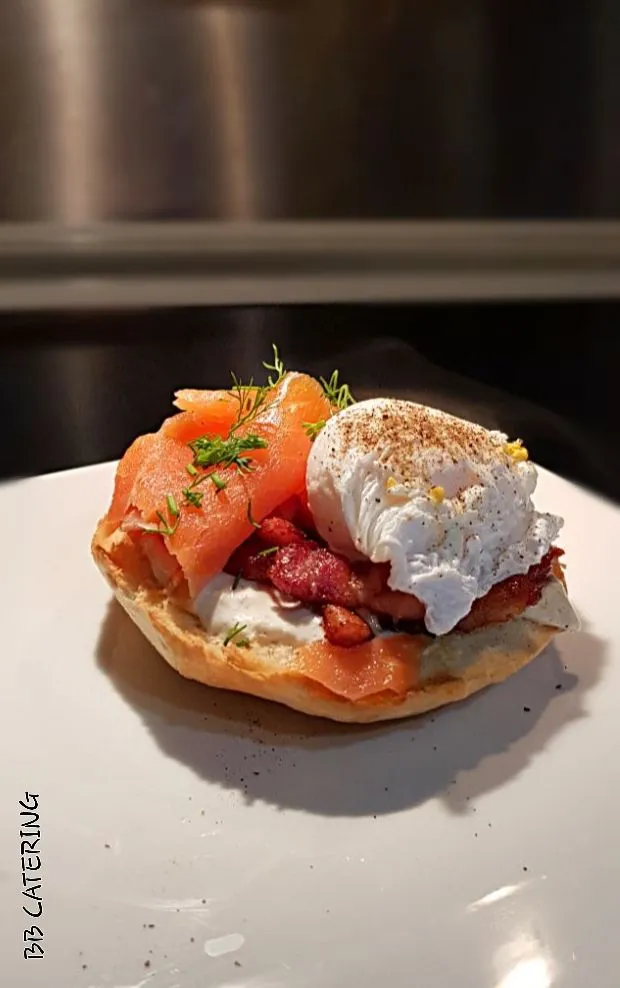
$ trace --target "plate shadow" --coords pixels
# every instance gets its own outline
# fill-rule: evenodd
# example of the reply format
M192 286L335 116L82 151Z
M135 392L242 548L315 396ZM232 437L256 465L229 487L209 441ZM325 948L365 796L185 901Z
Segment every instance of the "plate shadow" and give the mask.
M258 799L276 806L323 815L352 816L390 814L439 797L450 812L464 813L472 808L472 801L519 775L552 744L556 735L587 714L586 696L602 676L605 654L604 642L586 631L563 635L538 658L506 682L488 688L469 699L421 717L375 725L343 725L305 715L264 700L210 688L182 678L162 660L118 604L112 600L102 625L97 651L97 662L125 702L138 712L152 738L165 755L179 761L208 783L238 791L248 803Z

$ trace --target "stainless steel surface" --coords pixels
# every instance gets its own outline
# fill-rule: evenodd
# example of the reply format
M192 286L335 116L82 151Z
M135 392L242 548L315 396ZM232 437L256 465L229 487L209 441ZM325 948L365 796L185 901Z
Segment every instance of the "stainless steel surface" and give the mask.
M96 308L351 301L620 297L620 223L435 223L328 223L108 224L84 229L35 225L0 225L0 309Z
M616 0L567 0L559 13L534 2L514 6L486 1L421 3L396 0L4 0L0 6L0 221L37 221L86 226L108 221L442 218L620 218L619 148L620 118L620 8Z
M415 4L402 0L4 0L0 5L0 308L9 309L395 299L615 297L619 296L620 184L620 5L614 0L567 0L559 17L533 3L511 9L484 1ZM580 225L545 226L558 219Z

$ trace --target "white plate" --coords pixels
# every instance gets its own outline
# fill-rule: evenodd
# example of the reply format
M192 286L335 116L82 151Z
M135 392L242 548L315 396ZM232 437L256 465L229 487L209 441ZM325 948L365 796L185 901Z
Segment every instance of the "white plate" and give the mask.
M3 658L1 731L2 771L0 932L3 986L193 988L214 986L404 988L548 988L552 985L618 988L620 898L620 699L618 561L620 554L620 514L616 508L543 471L538 504L563 513L571 595L585 623L583 632L563 636L532 665L504 684L434 716L386 726L353 729L307 719L278 706L209 690L175 676L115 606L89 555L90 534L110 495L114 467L106 465L4 486L0 491L3 558L2 604ZM39 794L42 914L39 920L24 915L20 850L20 801L26 791ZM23 935L35 923L43 932L44 957L24 960Z

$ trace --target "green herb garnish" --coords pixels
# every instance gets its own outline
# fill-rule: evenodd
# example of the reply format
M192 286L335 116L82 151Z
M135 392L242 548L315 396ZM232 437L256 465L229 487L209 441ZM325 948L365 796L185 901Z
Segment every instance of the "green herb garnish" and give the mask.
M209 479L212 481L218 492L219 492L227 488L227 483L219 474L214 472L208 475Z
M252 469L251 458L245 454L255 449L266 448L268 444L262 437L252 434L243 437L235 436L232 431L227 438L202 436L188 444L194 455L194 461L186 466L186 471L193 478L192 483L182 490L183 505L201 508L204 497L204 493L195 489L206 480L211 480L219 493L227 488L227 482L218 472L208 470L215 466L227 467L234 466L241 472L248 472ZM174 522L167 521L161 512L157 513L162 524L158 527L144 530L169 535L174 534L178 525L180 512L172 495L167 496L168 511Z
M149 528L145 531L153 531L169 537L175 534L179 522L179 518L177 515L172 524L165 517L161 511L157 511L156 514L160 521L160 525L154 528Z
M264 369L274 372L275 377L270 374L265 385L255 385L252 377L246 385L231 371L231 376L233 384L232 392L239 404L239 410L237 419L230 431L231 435L242 426L247 424L254 419L267 402L269 397L269 392L277 386L287 373L276 346L272 343L273 353L273 363L263 362Z
M252 507L251 500L248 500L247 509L247 518L249 522L254 528L258 529L262 528L261 527L260 523L256 521L253 517L252 512Z
M267 370L273 371L275 375L275 379L270 375L267 382L269 388L273 388L277 386L285 376L287 372L284 367L283 361L281 360L277 346L272 343L273 355L273 364L263 361L263 367Z
M180 513L176 500L172 494L168 494L166 497L167 513L167 517L163 511L157 511L156 515L159 520L159 525L155 526L142 526L142 531L161 534L169 537L174 535L179 523Z
M204 435L187 444L193 453L193 461L186 466L186 471L193 480L182 492L184 505L200 508L205 494L195 489L206 480L210 479L219 493L227 487L227 482L219 473L208 470L216 466L226 469L235 466L239 472L248 472L253 469L250 456L245 455L256 449L267 448L268 442L257 434L236 435L239 429L252 421L268 401L270 391L278 385L287 373L276 346L272 343L273 353L273 363L263 362L265 369L271 372L265 385L255 386L252 378L248 384L244 384L231 372L233 385L231 390L239 405L237 416L226 438ZM175 532L179 522L180 511L172 493L166 497L168 517L161 511L156 512L161 525L145 527L144 531L155 532L170 536ZM251 505L248 503L248 517L254 527L261 527L251 517Z
M267 447L267 441L254 433L241 437L230 434L227 438L203 436L196 439L188 444L194 454L194 466L205 469L216 465L225 468L235 465L242 473L251 470L250 458L243 454L250 451Z
M315 422L304 422L303 425L304 430L308 438L313 441L326 424L326 420L322 419Z
M252 378L248 384L243 384L231 371L233 386L231 390L239 405L237 418L230 431L231 437L234 432L254 419L265 404L268 397L268 388L264 386L255 386Z
M246 625L237 623L228 630L223 642L224 646L226 646L232 642L239 647L249 647L250 643L247 637L243 636L243 633L246 629Z
M258 557L264 557L268 556L277 552L279 547L277 546L272 546L259 551L257 554Z
M200 509L205 494L195 489L207 479L212 481L218 492L224 490L227 486L227 482L216 472L200 474L191 463L192 471L187 470L195 477L192 484L182 490L184 499L183 503Z
M182 493L184 498L184 503L197 508L201 508L202 501L204 496L203 492L194 490L191 486L183 489Z
M332 406L339 411L343 410L355 402L355 400L347 384L339 385L339 372L336 368L328 381L321 377L320 380L325 394Z

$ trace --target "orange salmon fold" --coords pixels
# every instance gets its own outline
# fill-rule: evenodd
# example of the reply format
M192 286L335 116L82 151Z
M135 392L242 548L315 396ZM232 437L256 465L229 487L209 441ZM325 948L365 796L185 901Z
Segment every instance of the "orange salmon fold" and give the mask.
M191 596L195 597L209 580L222 571L233 552L253 531L250 515L258 523L289 498L305 494L305 468L311 444L303 424L330 417L330 406L319 383L305 374L287 373L253 419L235 432L236 436L257 435L268 444L249 453L252 470L243 473L234 466L213 468L227 485L222 491L207 479L198 488L203 496L200 507L184 504L182 492L193 481L187 469L194 459L188 443L203 435L226 438L239 413L239 402L232 392L186 390L177 392L176 403L183 411L164 422L158 432L141 436L128 448L117 469L113 498L104 522L104 530L108 535L120 527L158 526L158 511L166 512L167 496L172 495L181 511L174 534L163 536L166 549L177 561L187 582ZM143 539L159 537L144 531Z

